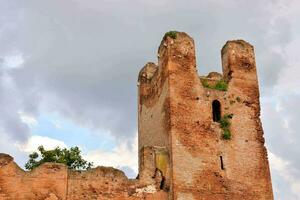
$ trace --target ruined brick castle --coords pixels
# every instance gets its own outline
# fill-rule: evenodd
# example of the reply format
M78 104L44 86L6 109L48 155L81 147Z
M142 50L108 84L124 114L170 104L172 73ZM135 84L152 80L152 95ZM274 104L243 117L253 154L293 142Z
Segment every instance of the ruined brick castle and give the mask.
M211 73L206 77L198 75L196 66L195 49L193 39L185 33L173 32L164 36L158 51L158 64L152 63L146 64L139 73L138 82L138 92L139 174L137 179L128 179L122 171L108 167L98 167L94 169L85 171L73 171L61 164L47 163L27 173L21 169L13 162L13 158L6 154L0 154L0 200L31 200L35 199L52 200L83 200L87 199L110 200L136 200L140 199L155 200L273 200L273 195L267 153L264 143L263 132L260 117L259 91L253 46L243 40L228 41L221 51L223 74Z

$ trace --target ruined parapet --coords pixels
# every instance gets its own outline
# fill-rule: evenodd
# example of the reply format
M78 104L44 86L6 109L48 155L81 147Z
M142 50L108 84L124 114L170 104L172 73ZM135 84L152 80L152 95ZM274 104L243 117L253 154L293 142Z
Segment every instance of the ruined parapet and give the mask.
M112 199L127 193L129 180L122 171L115 169L111 167L97 167L90 170L78 171L74 171L70 170L68 174L69 175L68 182L68 197L73 200L90 199L98 199L96 198L105 199Z
M45 163L31 171L24 171L15 164L11 156L4 154L0 154L0 200L28 200L65 200L69 199L76 200L80 200L84 199L88 200L101 199L126 200L124 199L133 200L143 199L154 200L166 200L167 198L166 192L159 188L163 177L158 172L151 178L151 182L141 179L132 180L127 178L123 172L117 169L110 167L97 167L90 170L78 171L69 170L64 164L50 163Z
M236 94L241 93L247 97L251 103L255 103L259 105L259 94L257 74L256 65L255 60L254 49L252 45L242 40L233 40L226 43L222 49L221 53L222 57L222 63L224 78L229 82L231 91Z
M60 164L46 163L35 169L30 172L26 172L24 171L16 165L12 158L2 154L0 157L0 197L4 195L3 199L7 200L18 199L46 199L51 197L53 199L66 199L67 179L67 166Z
M226 80L230 80L233 78L240 79L257 81L256 68L254 50L253 46L247 42L243 40L231 40L233 41L228 41L223 47L221 51L223 71L224 76Z

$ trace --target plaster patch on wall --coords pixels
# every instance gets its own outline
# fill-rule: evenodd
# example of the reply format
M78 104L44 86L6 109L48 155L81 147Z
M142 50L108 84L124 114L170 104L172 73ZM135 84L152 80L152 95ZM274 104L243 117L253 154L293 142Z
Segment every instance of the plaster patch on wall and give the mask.
M138 188L136 189L136 193L140 194L145 193L155 193L157 191L155 185L149 185L147 186L142 188Z
M188 193L178 193L178 200L193 200L194 199L192 194Z
M201 165L203 165L202 163L202 159L198 157L194 157L185 149L184 145L181 144L179 140L176 140L176 148L173 149L178 153L174 154L174 155L178 156L172 161L177 164L173 164L173 166L175 173L176 179L181 180L185 180L185 183L189 185L192 185L193 183L193 177L190 175L195 173L195 169L200 170L202 169ZM181 173L176 173L176 172L180 172Z

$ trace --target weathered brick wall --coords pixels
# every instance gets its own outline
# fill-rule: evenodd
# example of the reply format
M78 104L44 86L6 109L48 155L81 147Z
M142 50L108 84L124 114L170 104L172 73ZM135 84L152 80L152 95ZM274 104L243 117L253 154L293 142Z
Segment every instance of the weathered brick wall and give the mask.
M224 78L229 84L228 91L220 91L203 87L196 68L194 40L184 33L177 33L176 40L168 37L163 40L158 53L166 62L160 66L165 73L169 88L170 134L172 182L170 196L175 199L253 199L273 199L270 174L266 151L264 144L263 133L259 117L260 113L259 95L253 46L241 40L227 42L222 51L222 58ZM215 99L221 103L221 114L233 114L231 125L232 138L228 140L222 139L222 132L218 122L212 122L212 103ZM225 169L221 169L221 155ZM208 77L209 82L214 82L213 77ZM212 74L215 78L220 79L219 75Z
M13 162L13 158L5 154L0 154L0 199L6 200L41 199L45 199L49 200L54 198L59 199L66 199L67 181L67 170L66 166L58 164L55 165L47 163L29 173L25 172L21 169Z
M168 106L169 88L168 83L165 79L165 72L161 71L162 68L160 68L153 63L147 63L140 72L138 82L139 82L138 97L138 134L139 150L144 147L147 146L169 147L169 137L168 139L169 128L168 130L169 125Z
M167 193L160 189L160 185L162 180L161 174L157 172L153 172L153 175L148 180L139 179L131 180L126 177L122 171L109 167L98 167L94 169L86 171L72 171L67 169L64 165L60 164L46 163L30 172L26 172L19 168L13 161L12 157L5 154L0 154L0 200L84 200L112 200L137 200L141 199L154 200L167 200ZM153 163L149 163L148 164L153 165Z

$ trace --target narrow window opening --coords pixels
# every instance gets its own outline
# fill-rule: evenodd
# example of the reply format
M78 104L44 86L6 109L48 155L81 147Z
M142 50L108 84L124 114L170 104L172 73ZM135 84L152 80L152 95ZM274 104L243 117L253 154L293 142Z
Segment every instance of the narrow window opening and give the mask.
M224 165L222 156L220 156L221 169L224 170Z
M218 100L214 100L212 103L213 119L214 122L218 122L221 118L221 105L219 101Z

